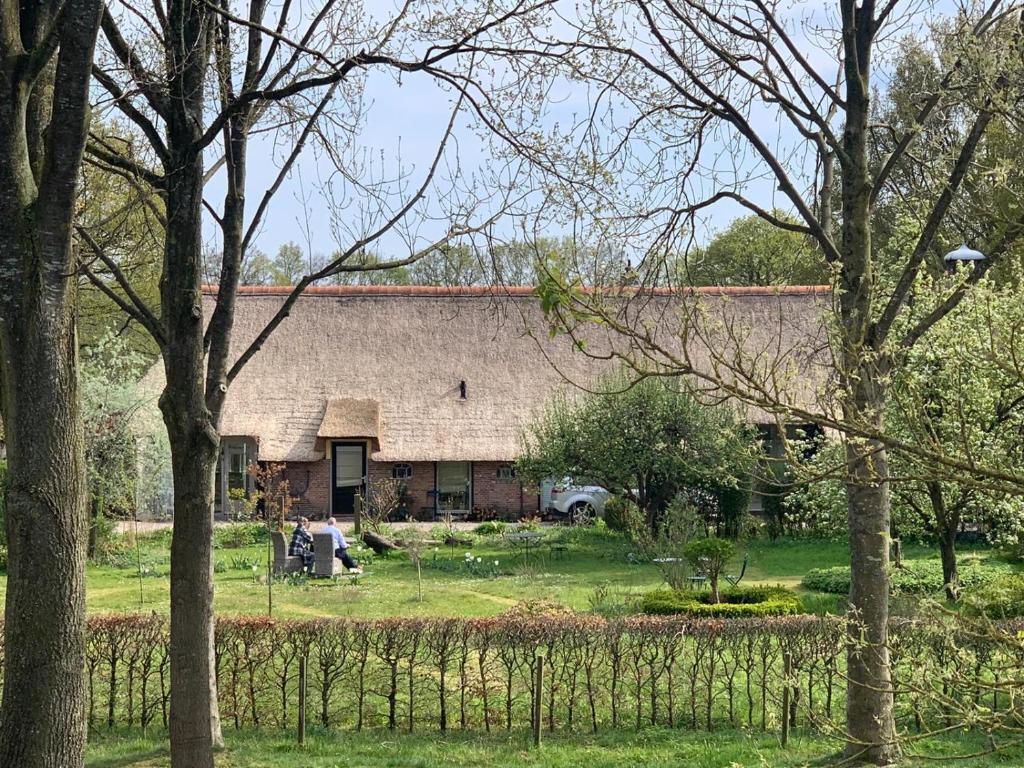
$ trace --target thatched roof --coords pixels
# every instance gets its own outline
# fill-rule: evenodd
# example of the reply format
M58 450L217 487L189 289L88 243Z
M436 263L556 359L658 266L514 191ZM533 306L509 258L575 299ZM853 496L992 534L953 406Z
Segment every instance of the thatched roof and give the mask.
M521 431L556 391L574 391L569 381L586 384L618 364L592 356L621 344L598 329L587 328L589 355L578 351L564 334L553 337L531 289L400 287L315 287L297 301L287 318L235 380L227 396L221 426L223 436L254 436L261 460L305 461L323 458L325 438L357 437L373 439L373 459L394 461L443 460L508 461L519 454ZM793 398L812 400L820 389L824 368L813 364L822 346L822 310L828 299L825 289L804 287L776 289L707 289L684 299L664 291L650 297L639 313L656 318L671 346L699 350L695 357L707 358L698 339L680 342L674 328L677 306L698 307L703 325L728 343L770 361L793 355ZM239 354L280 308L289 288L249 287L240 290L233 333L233 354ZM216 295L205 296L207 318ZM751 412L747 417L765 422L765 415Z
M323 418L317 433L318 438L369 438L376 442L379 438L379 404L376 400L345 398L334 398L327 401Z

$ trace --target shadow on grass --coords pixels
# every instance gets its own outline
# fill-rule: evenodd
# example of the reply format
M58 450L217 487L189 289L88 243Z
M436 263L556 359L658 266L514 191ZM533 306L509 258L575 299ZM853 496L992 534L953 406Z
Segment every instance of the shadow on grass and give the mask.
M166 748L161 747L153 749L141 749L128 754L124 754L116 756L103 757L93 760L86 760L87 768L154 768L159 765L166 765L169 754Z

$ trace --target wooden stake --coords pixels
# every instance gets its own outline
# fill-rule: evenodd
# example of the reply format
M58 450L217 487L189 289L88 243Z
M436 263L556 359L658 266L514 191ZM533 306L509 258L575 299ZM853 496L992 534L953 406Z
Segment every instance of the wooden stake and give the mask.
M535 748L539 748L541 744L542 718L543 685L544 677L544 654L538 653L536 657L536 662L533 711L533 735Z
M361 535L361 522L362 500L361 494L356 493L354 500L354 505L353 509L354 519L354 536L358 539Z
M784 675L783 688L782 717L781 744L785 748L788 740L790 720L790 679L792 671L792 654L787 650L783 655L784 664L783 677Z
M298 744L303 746L305 742L306 708L307 678L307 657L303 654L299 659L298 700Z

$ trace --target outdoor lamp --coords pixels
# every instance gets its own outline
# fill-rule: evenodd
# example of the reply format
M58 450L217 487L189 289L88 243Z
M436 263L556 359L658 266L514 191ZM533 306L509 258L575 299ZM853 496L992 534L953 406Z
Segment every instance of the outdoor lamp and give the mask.
M961 263L973 263L983 261L986 257L982 252L968 247L964 242L960 247L948 253L944 256L944 262L948 268L952 269Z

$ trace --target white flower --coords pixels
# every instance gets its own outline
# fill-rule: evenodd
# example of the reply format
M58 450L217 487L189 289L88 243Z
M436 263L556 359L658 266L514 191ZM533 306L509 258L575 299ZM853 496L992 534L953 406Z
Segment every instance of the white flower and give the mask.
M477 557L476 560L477 563L481 563L482 562L482 558L481 557Z
M255 573L258 571L258 565L254 564L251 568L254 574Z
M494 566L498 567L497 566L499 565L499 561L497 560L494 561Z

